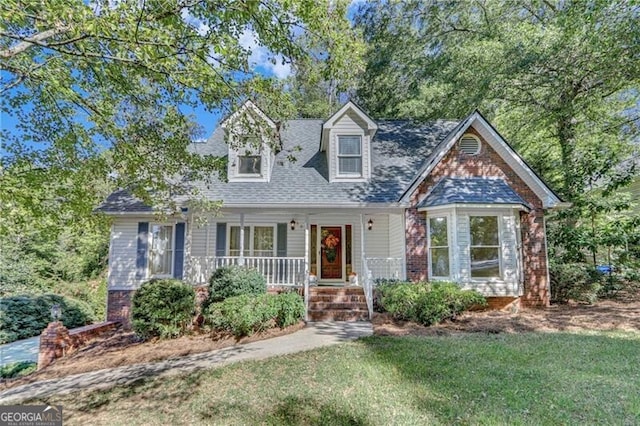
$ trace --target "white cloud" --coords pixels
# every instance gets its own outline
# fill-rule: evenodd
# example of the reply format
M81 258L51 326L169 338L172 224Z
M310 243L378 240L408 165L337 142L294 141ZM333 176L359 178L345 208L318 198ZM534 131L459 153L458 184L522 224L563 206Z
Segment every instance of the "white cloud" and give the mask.
M265 47L259 44L255 32L249 29L245 29L239 37L239 42L241 46L250 52L249 61L249 65L253 68L262 68L269 74L281 79L288 77L291 73L291 67L289 63L283 63L283 57L280 55L274 55Z
M210 29L209 25L206 24L202 21L191 14L187 8L181 8L181 16L184 22L193 27L200 36L204 36L208 33Z

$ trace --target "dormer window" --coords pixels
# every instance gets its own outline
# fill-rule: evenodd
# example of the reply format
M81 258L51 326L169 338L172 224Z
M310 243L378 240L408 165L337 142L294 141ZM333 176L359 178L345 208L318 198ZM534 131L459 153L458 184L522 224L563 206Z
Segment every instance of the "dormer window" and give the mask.
M255 176L261 176L261 155L245 155L243 156L238 156L238 175Z
M358 135L340 135L338 138L338 176L351 176L358 177L362 176L362 137Z

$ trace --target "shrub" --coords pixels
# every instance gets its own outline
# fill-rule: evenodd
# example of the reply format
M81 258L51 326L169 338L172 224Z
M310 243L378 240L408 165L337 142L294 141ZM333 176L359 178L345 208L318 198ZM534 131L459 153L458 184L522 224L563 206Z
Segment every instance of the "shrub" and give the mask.
M277 312L276 323L281 329L297 323L304 317L305 309L304 300L302 296L295 292L286 292L278 295L276 297L278 311Z
M469 290L462 290L457 284L448 282L418 283L408 283L385 284L378 287L380 309L390 313L395 318L401 320L408 320L418 322L424 325L432 325L447 319L455 319L456 316L475 305L486 305L486 299L477 292Z
M195 312L195 292L193 287L178 280L168 279L155 279L144 283L134 295L132 301L132 325L135 332L144 338L156 337L163 338L174 338L184 334L190 324Z
M228 298L220 302L212 304L205 311L205 323L214 330L218 331L229 332L237 337L246 336L278 326L282 328L292 325L301 320L304 314L304 303L302 297L296 293L284 293L276 295L270 294L251 295L245 294Z
M60 304L62 311L61 321L68 329L82 326L92 323L95 319L94 314L88 304L74 299L54 294L45 294L43 295L26 295L7 297L0 300L0 343L6 343L39 335L51 320L51 307L55 304Z
M222 301L227 298L242 295L257 295L266 293L266 278L255 269L245 267L232 265L219 268L215 271L210 280L208 304Z
M433 282L431 286L430 290L422 294L418 302L417 313L417 321L424 325L432 325L448 319L454 320L458 315L475 305L486 305L486 299L476 291L470 290L462 290L456 283L442 282Z
M35 372L37 369L37 363L32 361L18 361L0 367L0 379L11 379L28 375Z
M106 314L107 282L105 278L101 278L96 280L80 282L73 282L60 281L52 285L52 292L83 301L90 305L94 313L97 320L105 320Z
M592 303L596 303L598 292L601 289L600 274L593 266L583 263L561 263L551 262L549 268L551 280L551 299L556 302L564 303L570 300L581 301Z

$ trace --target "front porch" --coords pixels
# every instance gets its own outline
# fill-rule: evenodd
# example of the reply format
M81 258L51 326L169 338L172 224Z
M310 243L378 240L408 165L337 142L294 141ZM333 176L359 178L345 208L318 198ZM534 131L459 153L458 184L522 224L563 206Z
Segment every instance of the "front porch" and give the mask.
M404 230L401 212L358 213L335 210L299 213L294 212L230 210L217 217L209 217L202 226L195 225L200 218L190 217L187 223L185 255L184 279L194 285L202 286L208 283L212 275L218 268L230 265L239 265L254 268L264 276L270 289L297 288L305 297L305 304L309 313L310 299L316 292L309 289L326 287L355 288L364 293L369 314L373 309L373 286L377 279L405 279L404 244Z

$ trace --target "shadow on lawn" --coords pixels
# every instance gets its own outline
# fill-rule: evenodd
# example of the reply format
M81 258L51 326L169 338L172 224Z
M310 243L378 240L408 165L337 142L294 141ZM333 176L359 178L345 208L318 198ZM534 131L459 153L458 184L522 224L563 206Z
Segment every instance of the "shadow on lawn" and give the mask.
M205 423L213 421L224 421L224 416L242 415L246 418L250 416L252 424L293 425L365 425L370 424L363 418L346 412L338 407L322 403L310 398L289 396L273 406L272 410L265 412L251 412L251 408L247 405L241 404L219 403L206 407L206 411L199 411L200 419Z
M636 337L558 333L495 334L472 334L443 337L376 337L359 340L367 347L377 363L401 373L408 386L414 387L412 406L446 423L532 423L536 424L561 423L635 423L638 419L633 407L640 405L640 397L637 392L640 382L636 369L640 359L640 340Z

